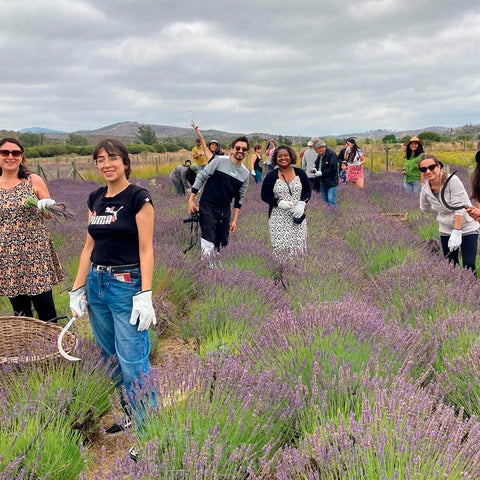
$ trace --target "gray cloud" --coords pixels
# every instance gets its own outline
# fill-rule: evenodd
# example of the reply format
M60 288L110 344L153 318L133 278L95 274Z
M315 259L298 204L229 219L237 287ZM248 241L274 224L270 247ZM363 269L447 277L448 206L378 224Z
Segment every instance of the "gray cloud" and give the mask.
M336 134L381 128L408 129L437 125L452 126L479 122L479 60L476 50L480 40L480 7L476 1L392 0L305 0L201 2L150 0L18 0L14 2L0 0L4 22L0 35L3 69L0 78L0 128L19 129L29 126L41 126L66 130L90 129L125 120L187 127L193 115L202 128L214 128L237 132L267 132L293 135Z

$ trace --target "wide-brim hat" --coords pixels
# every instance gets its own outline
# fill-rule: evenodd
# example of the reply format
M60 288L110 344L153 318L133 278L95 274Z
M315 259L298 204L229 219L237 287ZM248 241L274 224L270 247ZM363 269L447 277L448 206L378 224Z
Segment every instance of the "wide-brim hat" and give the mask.
M404 142L404 145L407 146L412 142L416 142L423 146L424 144L424 140L419 139L417 136L412 136L408 141Z

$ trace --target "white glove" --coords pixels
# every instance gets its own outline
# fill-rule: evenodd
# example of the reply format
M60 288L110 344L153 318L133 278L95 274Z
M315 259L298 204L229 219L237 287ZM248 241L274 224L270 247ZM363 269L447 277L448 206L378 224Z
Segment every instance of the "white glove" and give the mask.
M448 247L450 251L451 252L459 248L462 242L462 231L459 229L454 229L451 234L448 243Z
M46 208L55 204L56 203L55 200L49 198L45 198L37 201L37 206L40 211L42 211Z
M321 177L322 175L322 174L321 170L315 170L315 177Z
M152 290L147 290L136 293L133 297L133 306L130 319L130 324L134 325L138 322L138 331L144 331L148 329L152 323L156 326L156 317L152 302Z
M254 176L256 175L256 173L254 169L251 170L251 175Z
M277 207L284 210L289 210L292 206L293 208L293 203L285 200L280 200L278 203Z
M69 292L70 302L70 309L72 312L72 314L78 318L81 318L84 314L86 310L87 304L85 297L85 286L81 286L74 290Z
M299 218L303 215L305 210L306 204L304 201L300 201L296 203L297 204L293 207L293 211L292 211L294 219L295 218Z

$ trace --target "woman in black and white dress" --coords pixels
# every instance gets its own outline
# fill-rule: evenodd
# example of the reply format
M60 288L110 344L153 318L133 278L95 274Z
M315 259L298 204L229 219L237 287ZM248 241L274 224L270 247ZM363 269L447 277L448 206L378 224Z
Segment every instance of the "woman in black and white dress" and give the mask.
M273 249L275 255L289 255L301 253L306 250L307 227L305 217L305 207L311 195L311 188L306 173L301 169L291 166L296 163L296 154L289 146L280 146L275 149L272 158L272 164L279 167L266 176L262 185L261 196L262 200L269 204L269 223L270 237Z

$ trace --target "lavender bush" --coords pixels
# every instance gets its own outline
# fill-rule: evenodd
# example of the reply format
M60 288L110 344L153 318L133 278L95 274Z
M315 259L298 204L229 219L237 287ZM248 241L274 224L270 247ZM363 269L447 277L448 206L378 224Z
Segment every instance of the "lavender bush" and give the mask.
M470 272L450 266L438 250L438 229L434 216L418 212L418 196L406 194L400 172L374 173L367 171L364 192L341 184L338 190L338 209L332 209L314 193L307 207L308 247L306 255L282 264L272 256L267 221L268 206L261 201L258 186L250 184L237 227L227 248L215 259L214 268L200 260L199 244L184 254L195 234L180 219L187 215L187 199L176 196L167 177L133 181L149 188L155 209L155 272L153 288L157 313L170 334L195 343L199 349L153 370L152 381L159 400L158 412L148 412L143 431L137 432L141 453L138 463L133 463L123 451L108 478L221 479L310 479L479 478L478 425L478 392L479 282ZM48 182L52 198L70 204L76 216L68 225L48 223L63 265L70 275L53 293L61 311L68 312L68 290L86 234L86 197L98 184L68 181ZM23 463L13 458L2 464L5 471L15 471L19 478L28 478ZM460 177L468 186L466 169L458 171ZM4 406L7 398L5 390L0 396ZM19 392L14 403L21 404ZM5 301L0 308L9 311Z

